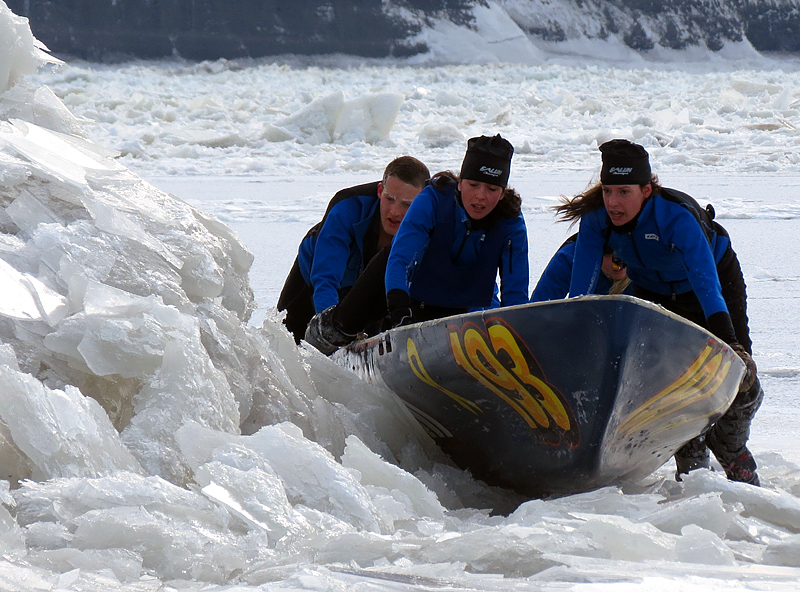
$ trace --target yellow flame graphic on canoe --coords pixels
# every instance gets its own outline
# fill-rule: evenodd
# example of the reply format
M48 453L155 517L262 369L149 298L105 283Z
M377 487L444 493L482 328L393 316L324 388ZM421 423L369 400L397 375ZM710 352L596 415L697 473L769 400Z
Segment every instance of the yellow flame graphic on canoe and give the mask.
M688 369L676 380L627 416L625 420L618 426L616 431L622 438L645 428L657 420L662 424L665 417L678 412L687 407L710 397L718 390L730 372L732 361L731 357L726 355L721 344L709 341ZM711 412L708 416L724 411L725 403ZM666 423L662 426L666 429L675 425Z
M439 390L445 394L467 410L477 415L482 412L479 406L473 402L441 386L434 381L424 367L420 358L416 347L411 338L407 339L407 354L410 366L415 375L423 382Z

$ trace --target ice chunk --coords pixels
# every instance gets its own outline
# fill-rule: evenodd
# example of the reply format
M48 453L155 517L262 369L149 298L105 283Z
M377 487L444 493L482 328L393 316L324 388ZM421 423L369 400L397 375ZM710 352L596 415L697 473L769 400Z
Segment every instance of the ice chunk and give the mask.
M577 527L578 531L586 535L603 548L609 558L624 560L641 561L650 559L657 560L674 560L676 556L675 546L677 537L662 532L649 523L635 523L623 517L607 515L574 513L575 517L584 522Z
M33 73L42 65L49 62L57 63L61 62L45 53L43 45L33 37L27 19L17 16L3 2L0 6L0 93L4 92L24 76Z
M3 100L0 104L0 118L5 120L18 119L33 123L48 130L68 134L76 141L76 136L85 136L82 124L90 120L74 116L48 86L37 87L24 80L19 82L3 95ZM94 150L104 150L96 145Z
M324 97L318 98L291 115L276 122L275 126L286 131L294 136L300 142L315 145L332 142L337 123L344 107L344 95L342 91L337 91Z
M17 119L9 120L22 134L31 145L43 151L37 154L45 158L47 152L55 154L61 160L70 162L89 171L109 171L122 172L126 168L112 160L116 153L90 143L80 138L47 129L35 124ZM43 165L49 164L48 160L40 161L33 159Z
M31 236L40 224L58 223L63 225L64 221L60 219L58 215L38 199L29 191L22 191L5 210L7 214L25 236Z
M225 148L233 146L242 146L251 143L252 139L238 132L221 133L215 130L199 129L191 129L189 130L183 130L174 140L176 144L194 144L214 148Z
M45 521L34 522L26 525L24 530L25 534L26 542L29 546L42 549L55 549L69 546L73 538L72 533L65 524L59 524L55 522Z
M54 327L65 315L67 311L67 305L66 298L50 288L30 274L19 272L0 258L0 315L22 320L37 321L43 321Z
M137 222L127 215L102 203L101 201L89 198L87 193L84 197L84 205L94 218L97 228L119 236L125 237L151 249L160 255L171 265L177 269L181 269L183 263L181 259L174 255L168 247L148 233Z
M179 427L191 421L224 432L239 433L239 416L237 404L223 373L213 366L197 335L189 338L171 340L164 347L162 364L133 398L135 414L123 432L123 440L145 466L149 473L161 475L176 483L187 483L190 475L185 459L180 455L174 439Z
M27 180L31 173L30 167L25 164L22 160L11 155L5 152L0 151L0 186L8 188L19 184Z
M462 132L458 128L451 124L447 123L428 123L421 127L418 133L419 140L426 148L445 148L453 144L459 144L463 142L465 138Z
M716 490L721 492L723 502L730 504L740 503L744 505L743 515L763 520L781 528L794 532L800 531L800 499L783 490L774 490L763 487L756 487L742 483L729 481L721 474L708 471L700 472L691 479L686 479L686 492L691 495L703 492Z
M192 334L196 326L192 319L173 308L163 305L156 296L142 297L90 280L86 288L83 312L72 316L59 326L56 331L45 338L45 345L55 351L78 359L99 376L115 374L125 377L141 377L156 370L161 364L164 347L169 340ZM80 341L72 352L67 344L74 343L75 338L70 336L80 335Z
M186 426L179 434L182 448L188 448L187 455L195 464L202 459L210 460L217 454L216 450L222 442L236 442L237 445L255 452L280 479L291 504L303 504L312 509L327 513L360 529L379 532L381 523L380 514L374 506L367 491L358 481L354 473L341 465L320 445L305 438L298 427L288 422L277 425L264 427L252 436L241 436L233 440L223 436L204 436L202 441L186 439Z
M194 479L201 487L204 495L223 506L251 527L264 531L273 544L291 532L297 532L297 525L306 522L300 515L294 514L281 480L263 457L246 445L246 440L236 436L211 430L190 422L179 429L175 437L182 452L194 470Z
M512 514L515 521L521 524L530 524L535 523L543 517L559 517L572 516L575 512L600 514L621 516L636 522L641 521L643 516L656 511L661 508L662 496L654 494L626 495L619 487L609 486L596 490L549 500L545 503L541 500L531 500L520 505Z
M72 535L66 547L90 552L83 555L71 554L57 556L52 560L82 562L96 567L96 560L104 556L109 559L109 567L122 578L131 578L141 556L141 567L165 579L188 578L223 583L232 571L243 569L248 554L265 542L257 537L245 541L241 537L246 533L239 521L197 492L177 487L159 478L120 472L108 477L92 479L58 479L42 483L26 482L15 493L19 523L29 526L43 522L54 522L68 527Z
M722 537L729 529L733 520L742 512L741 504L727 505L722 502L721 496L717 491L679 499L671 503L663 503L658 510L645 516L643 520L649 522L664 531L679 535L685 526L693 524Z
M368 488L376 505L380 505L385 513L393 520L406 519L415 519L421 517L440 518L444 517L444 509L433 492L415 477L400 468L385 461L369 449L355 436L349 436L342 463L345 467L355 469L360 475L359 482Z
M346 469L318 444L304 438L299 428L292 424L285 423L263 428L253 436L245 437L253 448L268 459L272 467L281 478L291 502L301 503L331 514L361 529L378 532L380 523L377 512L365 490L350 471Z
M117 433L97 401L83 396L75 387L68 386L63 390L51 390L30 375L20 372L15 364L3 363L0 367L0 384L5 385L0 391L0 417L7 426L15 444L35 466L33 478L48 478L64 476L96 476L119 470L140 471L139 465L122 444Z
M113 549L91 549L83 550L72 548L62 548L49 550L37 551L31 554L29 561L34 564L61 573L67 573L73 571L76 575L81 570L91 573L111 572L108 574L119 583L124 582L136 581L141 577L143 560L140 554L133 550L117 548Z
M271 142L282 142L294 139L294 135L288 131L272 124L265 124L264 128L258 138Z
M794 534L776 542L774 542L768 546L763 555L763 562L770 564L796 567L800 567L800 534Z
M241 426L253 409L254 390L260 386L260 378L270 376L264 365L261 344L255 336L255 330L243 324L234 313L221 307L202 304L197 308L201 341L214 366L224 373L238 406ZM272 421L266 421L257 426L263 425Z
M342 139L347 142L362 140L372 144L388 137L404 99L403 95L395 93L384 93L382 94L368 95L345 103L337 121L332 135L334 140Z
M26 549L25 540L21 529L14 518L10 513L6 506L12 507L16 504L9 492L9 481L2 480L0 483L0 508L0 554L4 557L15 557L22 558L26 553Z
M5 146L23 156L36 168L37 174L44 178L61 183L66 183L75 187L82 188L86 186L85 169L85 164L94 164L52 133L33 124L16 120L12 129L6 127L0 128L0 146Z
M681 530L682 536L676 541L676 555L678 560L688 562L721 565L732 565L736 563L733 551L714 533L690 523Z
M263 530L273 544L294 530L293 513L280 479L270 470L265 470L268 466L254 466L244 470L216 461L202 466L195 474L195 478L202 486L202 493L210 499L219 503L250 526Z

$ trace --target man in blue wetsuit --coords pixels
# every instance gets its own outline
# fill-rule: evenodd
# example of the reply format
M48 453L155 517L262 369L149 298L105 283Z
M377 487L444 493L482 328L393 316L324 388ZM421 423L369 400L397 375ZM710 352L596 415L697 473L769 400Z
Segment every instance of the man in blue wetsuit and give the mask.
M285 324L298 343L305 333L308 322L314 314L335 305L355 282L371 258L390 243L414 198L425 186L430 176L428 169L419 159L408 156L402 156L390 162L384 172L382 180L341 190L330 201L322 221L309 230L300 245L297 257L283 287L277 306L279 311L286 310Z
M531 296L530 302L539 302L566 298L569 292L573 264L577 238L577 233L570 236L559 248L553 256L543 272ZM600 275L594 290L594 295L625 294L632 295L634 287L627 275L626 266L613 252L612 248L605 246Z
M500 278L499 303L503 306L525 303L528 299L528 266L527 233L521 210L521 199L518 193L507 186L514 147L499 135L470 138L459 178L448 171L437 174L414 201L391 246L375 257L349 293L339 304L316 315L309 324L305 339L324 353L329 354L352 340L371 323L383 320L388 327L434 319L492 306L496 278Z
M746 307L746 287L740 266L725 229L713 220L713 210L703 209L689 195L662 187L651 172L648 153L643 147L625 140L612 140L600 146L602 157L601 183L556 207L557 212L565 220L580 220L569 292L570 296L591 294L597 284L604 246L609 246L627 265L628 275L635 285L634 295L657 303L707 329L733 348L748 367L738 394L724 415L702 435L690 441L676 452L677 478L694 469L708 466L708 448L712 451L730 479L757 485L756 463L746 445L752 419L764 396L752 358Z

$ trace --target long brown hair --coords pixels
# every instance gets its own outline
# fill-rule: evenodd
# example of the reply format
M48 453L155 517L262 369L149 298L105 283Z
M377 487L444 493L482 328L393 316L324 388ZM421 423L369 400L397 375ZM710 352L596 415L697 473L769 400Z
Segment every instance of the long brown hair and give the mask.
M584 215L590 212L598 209L604 206L602 190L602 183L597 183L585 191L571 198L564 196L561 197L561 204L553 207L556 213L556 217L563 221L577 221ZM658 180L657 175L653 174L650 181L652 188L651 196L660 193L662 188ZM641 189L647 185L640 185Z
M503 196L489 216L496 217L514 218L520 215L521 211L521 197L515 189L507 187L504 189ZM447 169L438 173L433 176L431 180L431 185L439 191L443 191L448 185L459 182L459 177ZM458 198L460 203L460 195L459 193Z

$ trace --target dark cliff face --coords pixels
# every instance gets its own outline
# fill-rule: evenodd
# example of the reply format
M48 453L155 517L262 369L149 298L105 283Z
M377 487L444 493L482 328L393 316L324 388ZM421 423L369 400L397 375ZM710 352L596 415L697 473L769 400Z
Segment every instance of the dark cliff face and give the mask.
M513 2L512 15L522 28L532 35L547 41L564 41L570 38L581 37L604 39L611 34L619 35L629 47L638 51L647 51L659 46L671 49L683 49L693 46L705 47L717 52L728 42L748 41L759 51L800 52L800 0L672 0L668 3L661 0L558 0L559 8L567 7L570 14L578 16L570 24L571 30L566 31L564 23L549 18L545 0L531 0L524 2Z
M742 3L741 13L745 28L746 36L759 51L774 51L794 53L800 53L800 1L762 0L747 0Z
M106 60L125 57L155 58L176 55L192 60L250 57L288 53L309 54L343 53L370 57L403 56L426 50L409 44L406 39L418 32L421 25L384 12L381 0L328 0L323 2L306 0L113 0L6 0L8 7L18 15L28 17L33 33L56 54L65 54L93 60ZM455 18L464 20L470 6L466 0L413 0L404 4L419 13L452 13Z
M486 3L482 0L351 0L232 0L5 0L11 11L29 18L33 33L57 55L69 55L101 61L133 57L154 58L178 55L191 60L250 57L291 53L306 55L340 53L367 57L406 56L425 51L426 46L409 41L424 25L437 18L445 18L460 26L473 26L473 5ZM657 46L678 49L700 45L717 52L728 42L746 39L758 50L800 53L800 0L620 0L517 0L506 2L511 16L534 40L563 41L578 37L601 38L617 34L630 48L645 52ZM564 11L574 17L562 23Z

